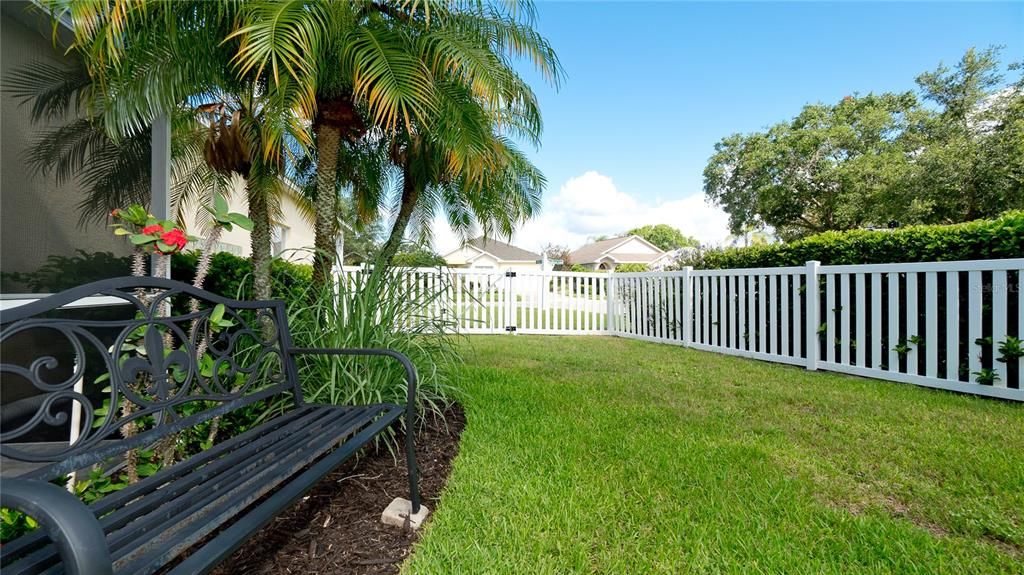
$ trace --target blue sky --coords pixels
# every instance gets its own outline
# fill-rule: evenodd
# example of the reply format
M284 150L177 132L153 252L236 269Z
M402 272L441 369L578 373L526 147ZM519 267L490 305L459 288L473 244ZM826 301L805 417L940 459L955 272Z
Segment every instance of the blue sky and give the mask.
M838 101L846 94L913 90L915 76L944 62L951 65L971 46L1005 45L1003 62L1024 60L1024 3L814 3L538 2L539 30L552 42L568 75L559 91L544 85L532 74L545 118L543 145L532 157L548 178L544 215L526 226L514 238L522 247L536 249L549 242L579 245L589 235L618 233L637 223L672 223L712 244L725 238L724 215L705 206L701 194L702 171L716 141L732 133L754 131L796 115L805 103Z

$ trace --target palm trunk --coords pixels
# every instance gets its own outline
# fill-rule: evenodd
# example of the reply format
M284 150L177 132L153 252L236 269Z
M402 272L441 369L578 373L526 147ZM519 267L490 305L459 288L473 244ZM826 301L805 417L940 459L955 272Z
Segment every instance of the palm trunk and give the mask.
M331 268L334 262L335 244L337 232L337 199L336 186L337 168L340 139L340 131L337 126L330 124L318 125L317 134L318 159L317 166L317 187L315 233L315 249L313 269L313 285L324 286L330 277Z
M413 212L420 196L420 186L410 168L409 159L403 165L403 187L400 208L390 235L387 241L378 254L377 264L381 266L388 266L400 247Z
M253 271L254 299L261 300L271 299L270 259L271 245L271 228L269 206L265 192L253 189L251 181L247 181L247 192L249 208L249 217L253 222L253 229L251 233L251 260Z
M208 237L205 239L200 256L197 262L195 277L192 286L202 290L204 282L209 270L213 254L213 248L219 239L223 229L220 224L215 224ZM192 311L197 311L198 302L193 300L194 305Z

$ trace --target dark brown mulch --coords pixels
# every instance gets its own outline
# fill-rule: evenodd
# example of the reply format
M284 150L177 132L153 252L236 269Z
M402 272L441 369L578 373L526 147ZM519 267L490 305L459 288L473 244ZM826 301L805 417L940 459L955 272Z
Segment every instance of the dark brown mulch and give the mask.
M266 526L215 571L215 575L289 573L353 575L397 574L419 533L381 524L380 517L386 506L396 497L409 497L404 458L400 453L397 459L383 446L379 449L364 450L358 459L351 460L326 477L303 499ZM453 406L445 415L445 421L431 422L417 433L416 445L420 471L420 488L423 502L434 514L443 487L449 475L465 420L461 407Z

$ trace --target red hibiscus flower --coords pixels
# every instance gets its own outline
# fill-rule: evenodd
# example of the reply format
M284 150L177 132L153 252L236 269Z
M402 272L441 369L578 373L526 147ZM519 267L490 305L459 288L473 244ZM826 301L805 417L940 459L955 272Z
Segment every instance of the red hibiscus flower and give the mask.
M160 252L166 254L183 249L187 244L188 240L184 233L179 229L175 228L168 232L161 233L160 241L165 244L174 248L167 252Z
M152 234L163 233L163 227L158 224L155 224L144 227L140 233L148 235Z

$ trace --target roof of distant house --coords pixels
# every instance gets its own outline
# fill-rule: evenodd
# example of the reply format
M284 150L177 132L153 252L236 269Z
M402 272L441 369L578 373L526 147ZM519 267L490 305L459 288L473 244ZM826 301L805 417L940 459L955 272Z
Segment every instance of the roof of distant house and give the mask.
M467 241L468 245L485 252L503 261L536 261L541 259L542 255L490 238L486 238L481 236Z
M582 246L570 254L570 261L575 264L596 263L604 257L609 256L618 262L641 263L651 263L665 256L665 252L641 237L633 235L627 235L598 241ZM636 239L650 246L656 253L617 253L613 255L608 254L618 247L632 240Z

